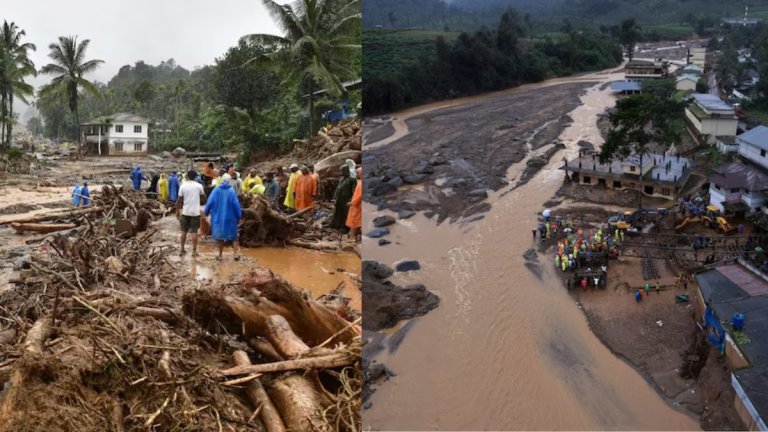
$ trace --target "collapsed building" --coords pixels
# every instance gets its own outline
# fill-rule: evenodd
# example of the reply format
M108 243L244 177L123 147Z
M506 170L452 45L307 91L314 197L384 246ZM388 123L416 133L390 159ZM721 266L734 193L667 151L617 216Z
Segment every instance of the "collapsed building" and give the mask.
M560 169L565 170L568 176L569 172L573 182L585 185L596 185L619 190L632 189L640 191L648 196L660 197L671 200L677 198L681 190L688 180L693 169L691 162L688 158L677 155L646 153L642 155L634 154L622 159L616 159L604 164L599 162L599 152L589 151L580 151L578 157L566 162Z

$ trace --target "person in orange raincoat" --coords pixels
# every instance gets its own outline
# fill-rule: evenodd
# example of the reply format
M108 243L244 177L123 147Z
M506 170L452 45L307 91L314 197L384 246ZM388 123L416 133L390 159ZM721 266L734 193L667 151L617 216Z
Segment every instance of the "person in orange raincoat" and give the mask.
M308 208L314 208L314 197L317 191L317 187L315 177L309 173L309 169L304 165L301 169L302 175L296 180L295 193L295 197L296 209L299 211Z
M362 225L362 168L357 168L357 178L358 180L353 195L349 204L349 210L346 222L346 224L350 229L350 238L357 239Z

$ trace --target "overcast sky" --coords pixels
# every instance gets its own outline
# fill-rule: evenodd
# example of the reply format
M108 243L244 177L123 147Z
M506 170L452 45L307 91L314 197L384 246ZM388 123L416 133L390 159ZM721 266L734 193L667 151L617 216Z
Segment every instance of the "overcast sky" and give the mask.
M90 39L91 43L86 54L88 59L100 59L106 62L88 79L106 82L123 66L140 60L156 66L161 60L173 58L177 64L191 70L195 67L213 63L214 59L222 55L245 34L256 33L280 34L259 0L131 0L127 1L105 0L1 0L0 19L12 21L27 32L25 41L36 44L38 50L30 55L38 69L49 62L47 47L61 36L78 35L78 40ZM37 87L51 79L41 75L28 81Z

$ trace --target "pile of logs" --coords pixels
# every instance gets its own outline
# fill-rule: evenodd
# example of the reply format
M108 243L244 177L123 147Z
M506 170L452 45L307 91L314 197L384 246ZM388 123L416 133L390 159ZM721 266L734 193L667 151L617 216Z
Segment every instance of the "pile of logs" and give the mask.
M164 204L156 200L148 198L144 193L130 189L106 185L102 188L101 192L93 194L91 206L83 208L76 208L58 212L49 213L28 217L22 217L3 220L0 224L9 224L18 232L29 232L48 233L69 230L86 225L92 225L91 221L101 217L109 221L115 219L117 228L130 234L137 232L145 231L152 220L162 217L170 211Z
M348 150L360 151L362 147L362 128L359 120L344 120L336 125L326 125L319 130L316 136L308 140L295 140L296 145L294 153L298 160L319 160L333 154Z
M0 291L0 309L6 319L0 321L0 404L0 431L31 430L123 431L128 430L193 430L284 431L289 430L360 431L360 328L265 269L259 269L239 283L201 288L192 278L167 262L168 249L153 243L153 229L125 239L106 224L92 224L68 237L54 236L48 252L31 256L22 272L30 273L9 290Z

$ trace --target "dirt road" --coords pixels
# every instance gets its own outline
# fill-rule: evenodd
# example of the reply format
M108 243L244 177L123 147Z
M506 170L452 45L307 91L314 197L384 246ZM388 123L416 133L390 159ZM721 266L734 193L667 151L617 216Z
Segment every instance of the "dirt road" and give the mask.
M558 134L566 149L555 154L527 184L503 187L503 182L524 172L525 150L519 149L521 163L499 161L498 153L485 152L483 163L472 168L477 173L498 165L504 170L480 174L501 187L484 201L492 206L483 219L468 225L442 224L438 226L421 214L397 223L388 238L394 243L380 248L371 238L364 241L364 255L389 265L402 258L419 258L423 270L410 272L395 279L395 283L422 282L441 297L441 306L408 326L408 334L392 349L383 351L376 358L398 374L374 393L372 408L364 412L364 425L376 429L698 429L697 421L667 404L642 375L614 355L593 335L584 316L552 270L548 256L539 256L540 263L526 263L521 255L532 246L531 228L535 226L537 214L562 183L561 157L576 154L580 139L600 145L601 140L596 125L597 115L615 102L602 84L622 77L608 71L581 77L574 83L558 79L556 87L545 82L539 95L531 85L521 92L532 91L526 98L511 90L507 96L488 95L489 105L527 112L535 112L527 103L537 100L558 100L551 95L573 90L572 98L586 88L579 107L569 112L563 107L578 105L568 100L531 123L528 131L568 114L574 123ZM476 98L473 104L422 114L433 121L409 122L409 134L402 139L372 152L379 157L404 150L404 142L427 147L444 131L465 130L464 147L457 149L449 138L439 138L458 154L469 145L484 150L489 132L510 121L502 117L491 119L475 113L483 111L483 98ZM375 207L367 203L364 223L370 228ZM438 129L432 125L443 115L454 120L453 130L443 121ZM390 345L392 336L386 336L383 345ZM473 121L484 130L470 127Z

